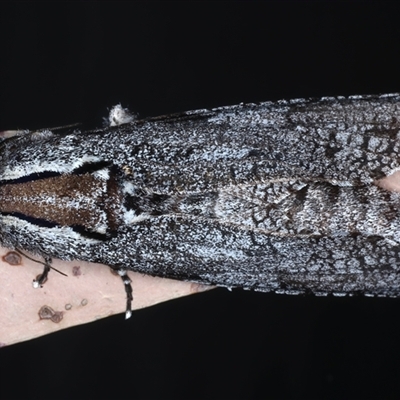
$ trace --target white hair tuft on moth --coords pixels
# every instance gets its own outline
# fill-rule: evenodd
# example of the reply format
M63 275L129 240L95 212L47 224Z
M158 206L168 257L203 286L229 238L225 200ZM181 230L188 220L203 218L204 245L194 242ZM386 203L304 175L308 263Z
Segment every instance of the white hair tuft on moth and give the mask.
M109 126L114 127L112 126L117 126L130 123L134 121L135 117L127 108L123 108L121 104L118 104L111 108L109 115Z

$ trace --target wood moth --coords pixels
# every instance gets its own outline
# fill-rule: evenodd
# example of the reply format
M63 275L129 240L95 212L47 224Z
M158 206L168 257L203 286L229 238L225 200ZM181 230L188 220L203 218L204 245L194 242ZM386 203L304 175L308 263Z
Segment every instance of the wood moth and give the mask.
M35 283L39 287L46 279L52 257L67 260L77 259L107 264L122 275L127 293L127 316L130 316L132 292L126 270L152 275L228 287L235 287L280 293L353 294L396 296L400 295L400 193L379 187L376 182L400 171L400 94L374 96L358 96L266 102L199 110L140 120L118 105L111 110L108 127L84 132L76 128L17 132L2 141L0 151L0 241L3 246L44 256L44 273Z

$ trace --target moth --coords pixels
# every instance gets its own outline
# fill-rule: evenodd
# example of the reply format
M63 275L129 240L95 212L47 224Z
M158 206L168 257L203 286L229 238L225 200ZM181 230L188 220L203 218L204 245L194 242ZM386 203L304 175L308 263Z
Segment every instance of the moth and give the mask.
M400 193L389 191L375 184L378 180L390 176L400 169L400 95L332 97L246 104L194 111L146 119L138 119L120 106L111 109L108 127L83 132L76 128L17 132L0 144L0 241L3 246L29 252L44 258L44 272L34 283L39 287L46 280L52 258L84 260L106 264L119 272L123 279L127 295L127 318L131 312L132 291L126 271L131 270L150 275L222 286L292 294L311 292L317 295L360 293L373 296L400 296Z

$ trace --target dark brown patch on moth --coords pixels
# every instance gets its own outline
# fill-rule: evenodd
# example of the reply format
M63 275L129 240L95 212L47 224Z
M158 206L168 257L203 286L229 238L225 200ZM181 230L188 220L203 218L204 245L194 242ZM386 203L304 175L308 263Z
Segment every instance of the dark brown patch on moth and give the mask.
M21 261L22 259L21 255L14 251L11 251L2 257L3 261L11 265L21 265Z
M72 269L72 275L74 276L78 276L82 275L81 268L80 270L80 266L74 266Z
M0 196L2 200L0 206L1 212L19 214L34 218L49 221L64 226L82 226L88 229L96 230L97 226L103 223L103 214L107 214L107 221L111 230L115 230L119 224L118 213L118 186L112 171L110 171L110 177L107 181L89 173L78 175L63 175L19 183L5 184L0 187ZM54 202L43 204L43 199L53 198ZM76 199L80 199L79 206L79 212L76 211Z

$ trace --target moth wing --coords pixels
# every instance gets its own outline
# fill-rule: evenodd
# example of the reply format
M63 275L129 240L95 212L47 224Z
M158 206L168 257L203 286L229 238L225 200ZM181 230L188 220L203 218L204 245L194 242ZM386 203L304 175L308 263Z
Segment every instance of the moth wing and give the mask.
M144 220L134 225L128 226L117 238L99 245L100 260L116 268L123 266L132 270L147 274L222 286L288 293L314 292L318 294L369 293L388 296L398 296L400 292L400 246L389 242L380 236L368 236L360 234L328 236L296 235L279 235L259 230L247 229L218 221L188 216L161 216L150 220Z

